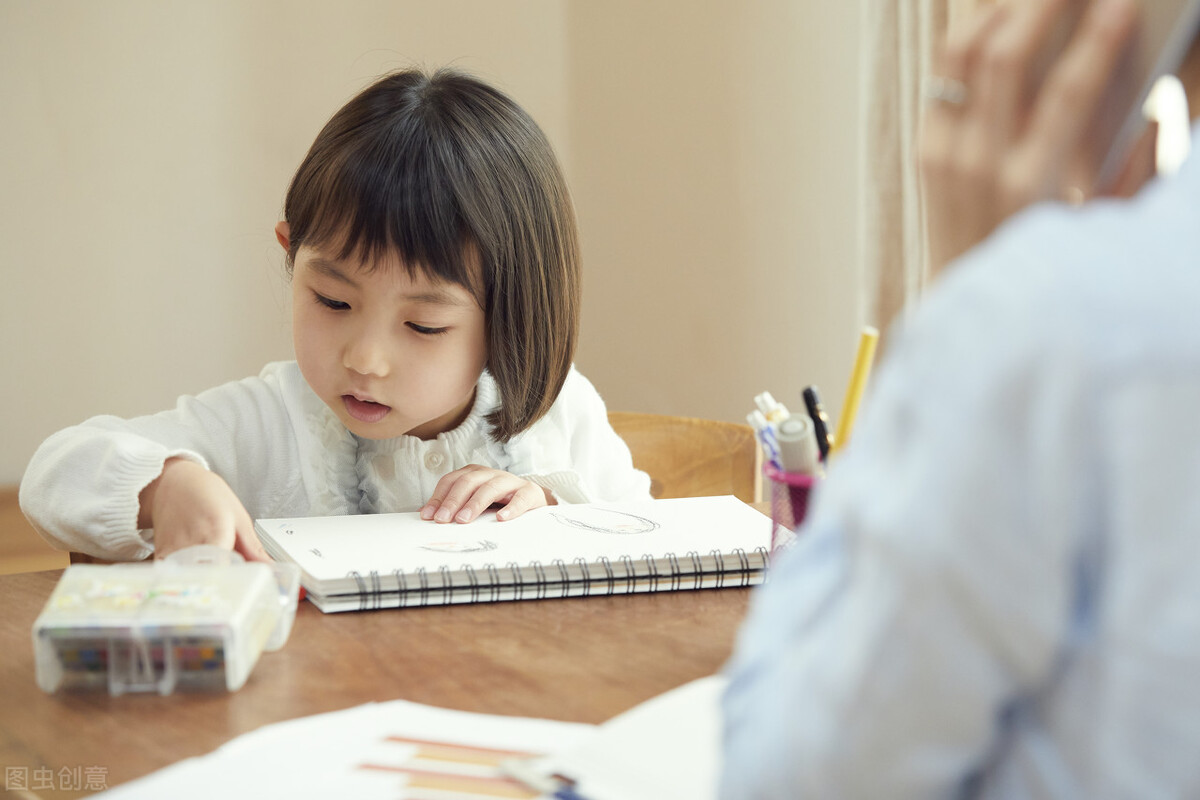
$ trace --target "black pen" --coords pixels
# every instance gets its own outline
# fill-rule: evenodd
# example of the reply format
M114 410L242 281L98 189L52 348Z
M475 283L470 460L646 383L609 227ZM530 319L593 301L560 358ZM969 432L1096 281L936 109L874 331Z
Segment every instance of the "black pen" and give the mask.
M828 428L828 420L821 404L816 386L809 386L803 390L803 400L808 414L812 419L819 452L820 459L823 463L827 457L831 447Z

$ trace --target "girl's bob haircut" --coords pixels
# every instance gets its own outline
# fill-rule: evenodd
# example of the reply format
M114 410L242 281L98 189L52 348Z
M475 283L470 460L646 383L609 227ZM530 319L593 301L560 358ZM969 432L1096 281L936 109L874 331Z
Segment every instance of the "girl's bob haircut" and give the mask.
M415 69L387 75L350 100L322 129L292 180L285 200L284 217L290 228L288 271L301 245L322 249L326 254L370 268L386 254L397 254L408 273L451 282L468 288L483 309L487 323L487 367L497 384L502 403L488 418L493 438L502 442L528 428L551 408L569 372L578 335L580 300L580 260L575 219L565 181L548 140L530 116L505 94L464 73L444 68L431 74Z

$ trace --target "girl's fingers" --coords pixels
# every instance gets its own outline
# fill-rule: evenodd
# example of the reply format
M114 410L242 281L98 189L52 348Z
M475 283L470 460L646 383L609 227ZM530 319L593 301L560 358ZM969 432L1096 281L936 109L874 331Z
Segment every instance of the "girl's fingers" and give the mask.
M263 547L253 527L253 523L248 518L237 527L233 550L240 554L248 561L272 563L273 559L269 556Z
M500 519L512 519L531 509L550 503L545 490L536 484L501 470L471 464L443 476L433 491L433 495L421 510L421 518L439 522L472 522L493 505L502 505L496 516Z
M423 518L445 523L453 521L468 522L474 519L490 505L513 491L521 481L508 473L476 465L470 465L443 477L435 489L434 494L421 512Z
M420 512L422 519L429 520L435 519L456 485L461 478L471 472L481 468L476 465L467 465L469 466L448 473L439 480L430 498ZM447 506L442 518L438 518L438 521L448 522L457 508L457 504L452 508Z
M527 482L525 486L515 492L506 505L497 512L497 518L502 521L511 520L534 508L547 505L547 497L544 489L538 485Z
M527 482L508 473L496 471L482 483L476 486L472 494L464 502L454 518L455 522L464 523L471 522L491 506L498 503L508 503Z
M496 516L502 520L511 519L534 507L548 504L549 500L545 491L538 485L504 471L475 465L445 475L435 488L433 495L421 511L422 518L442 523L456 522L461 523L471 522L491 506L499 504L503 506Z

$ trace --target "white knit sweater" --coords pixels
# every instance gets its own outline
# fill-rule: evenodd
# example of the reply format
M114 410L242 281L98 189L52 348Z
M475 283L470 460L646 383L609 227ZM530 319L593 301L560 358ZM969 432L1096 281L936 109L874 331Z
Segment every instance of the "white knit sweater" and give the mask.
M559 501L568 503L648 498L649 478L633 468L629 450L608 424L604 403L588 380L573 369L548 414L504 445L490 438L485 416L500 403L495 381L485 372L479 382L473 407L463 424L426 442L408 435L386 440L365 440L350 433L305 382L295 362L269 363L259 375L179 399L175 409L129 420L103 415L52 435L37 449L20 486L20 506L35 528L54 546L114 560L142 559L153 553L153 531L137 530L140 491L160 474L164 461L175 456L192 459L225 478L253 518L418 511L444 474L472 463L506 470L551 490Z

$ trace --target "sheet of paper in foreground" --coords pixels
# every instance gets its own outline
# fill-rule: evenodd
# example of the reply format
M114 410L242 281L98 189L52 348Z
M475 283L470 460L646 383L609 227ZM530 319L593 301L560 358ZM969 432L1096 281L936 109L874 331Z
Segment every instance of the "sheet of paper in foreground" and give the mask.
M560 774L576 781L578 792L589 800L661 800L665 798L687 798L691 800L716 800L721 762L720 697L727 683L725 676L715 675L694 681L651 699L601 725L594 735L582 738L577 746L567 746L536 764L544 774Z
M530 800L538 796L506 776L498 765L508 758L538 758L576 745L595 731L595 725L470 713L396 700L370 704L269 725L238 737L208 755L188 759L98 795L106 800L203 800L239 798L285 798L292 800L351 798L358 800L492 800L499 798Z

